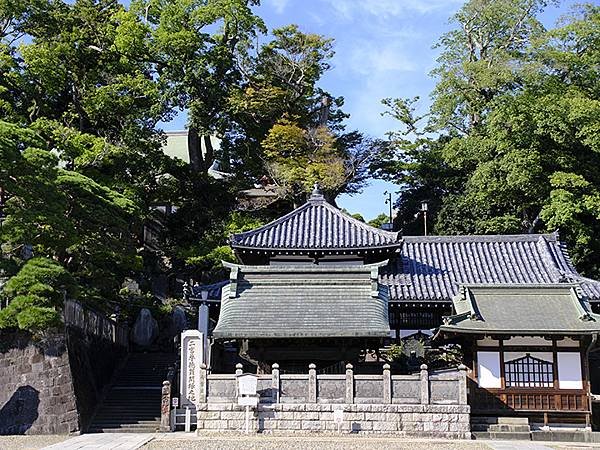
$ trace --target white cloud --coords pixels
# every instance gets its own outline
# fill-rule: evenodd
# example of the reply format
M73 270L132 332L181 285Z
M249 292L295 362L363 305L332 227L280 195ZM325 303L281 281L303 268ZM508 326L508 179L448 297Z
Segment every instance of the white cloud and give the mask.
M378 77L390 72L410 72L417 69L417 65L406 54L402 44L397 41L392 41L386 44L378 43L366 40L354 42L351 46L349 54L343 54L344 52L339 52L344 59L344 64L347 68L360 75L369 77L378 76Z
M458 4L462 4L464 0L359 0L321 0L330 5L337 15L347 19L362 17L366 14L373 16L379 20L395 17L409 13L425 14L437 10L449 9L454 10Z
M272 6L277 14L283 14L287 7L289 3L289 0L269 0L269 2Z

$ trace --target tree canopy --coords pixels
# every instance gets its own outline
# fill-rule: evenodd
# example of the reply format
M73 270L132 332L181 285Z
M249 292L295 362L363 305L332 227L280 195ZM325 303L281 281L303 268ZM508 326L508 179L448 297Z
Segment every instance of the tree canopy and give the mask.
M422 200L429 200L437 234L478 234L548 232L558 230L571 246L576 264L584 274L600 276L600 215L598 166L600 159L598 142L600 86L599 69L600 8L593 5L580 5L555 28L546 31L537 16L546 3L532 0L506 1L470 0L454 17L455 28L439 40L441 52L434 74L438 82L432 94L432 107L422 115L417 114L418 99L385 99L389 113L402 124L402 129L389 133L389 140L382 144L382 157L373 166L375 174L399 183L403 191L399 204L399 226L419 234L415 215Z
M40 260L63 269L80 288L68 292L107 310L124 300L119 293L125 280L134 278L147 293L157 276L213 282L221 276L220 260L233 258L226 245L229 234L271 220L272 211L251 215L236 210L236 192L253 185L260 177L269 177L288 204L303 200L315 180L321 182L332 201L338 193L356 191L364 184L373 147L358 131L344 131L343 97L335 97L318 87L321 77L330 68L333 40L289 25L269 31L255 11L256 0L168 0L162 2L135 0L128 6L109 0L19 0L0 3L0 137L1 277L11 281L29 267L39 268ZM5 313L0 327L36 328L31 319L18 321L36 308L59 308L59 303L35 292L16 292L6 286L4 294L15 305ZM160 126L182 110L188 115L190 165L164 155L161 148L165 138ZM216 161L235 176L224 181L211 178L207 172ZM54 323L57 316L37 309L38 322ZM221 139L220 148L213 148L211 136ZM299 147L289 151L281 138Z

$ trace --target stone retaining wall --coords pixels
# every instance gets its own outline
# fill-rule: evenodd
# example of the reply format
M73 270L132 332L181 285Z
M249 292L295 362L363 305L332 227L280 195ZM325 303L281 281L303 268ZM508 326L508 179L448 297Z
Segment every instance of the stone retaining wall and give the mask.
M62 332L34 342L29 334L21 332L0 332L0 435L13 434L62 434L85 430L115 370L127 352L127 343L116 330L123 328L105 317L74 302L67 302L71 305L65 314L65 327Z
M56 336L44 342L34 345L27 334L5 334L1 335L2 345L0 352L0 435L15 434L62 434L77 431L79 426L73 383L64 335Z
M343 420L339 429L342 433L388 434L425 437L469 439L470 435L469 415L470 409L468 405L408 405L386 404L355 404L351 405L329 404L282 404L260 405L252 412L250 424L253 431L268 432L298 432L302 433L315 432L336 432L339 426L334 421L334 410L343 409ZM245 408L234 404L204 404L197 407L197 430L202 431L243 431L245 427Z

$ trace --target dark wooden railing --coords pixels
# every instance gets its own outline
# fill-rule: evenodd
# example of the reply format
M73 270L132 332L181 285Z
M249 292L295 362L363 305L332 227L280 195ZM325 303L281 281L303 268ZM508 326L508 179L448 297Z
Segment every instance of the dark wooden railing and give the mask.
M570 412L585 413L589 412L589 401L586 392L582 390L561 390L550 388L518 388L496 389L486 389L478 387L475 382L469 379L469 402L474 412L500 412L509 410L516 411L561 412Z

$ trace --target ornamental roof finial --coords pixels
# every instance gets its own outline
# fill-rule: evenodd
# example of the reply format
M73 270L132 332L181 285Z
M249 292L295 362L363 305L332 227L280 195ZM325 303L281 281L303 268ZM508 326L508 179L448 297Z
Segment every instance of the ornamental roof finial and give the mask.
M320 191L320 186L318 182L314 182L313 190L311 194L310 201L320 201L324 200L324 197L321 190Z

